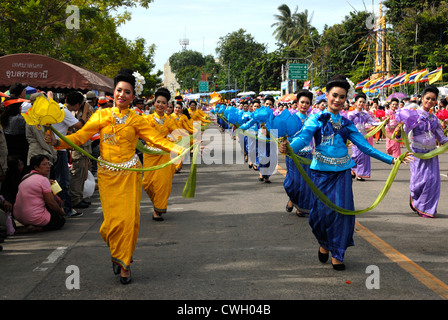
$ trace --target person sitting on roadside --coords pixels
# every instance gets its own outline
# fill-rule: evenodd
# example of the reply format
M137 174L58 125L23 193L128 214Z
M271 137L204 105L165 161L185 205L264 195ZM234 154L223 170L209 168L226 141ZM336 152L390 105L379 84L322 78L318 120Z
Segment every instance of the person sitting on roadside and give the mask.
M35 155L30 160L30 166L32 169L30 173L24 176L20 184L13 210L13 215L15 219L26 227L26 231L43 231L58 230L65 224L64 211L61 199L52 193L51 186L52 181L48 178L50 171L50 165L49 158L45 155Z

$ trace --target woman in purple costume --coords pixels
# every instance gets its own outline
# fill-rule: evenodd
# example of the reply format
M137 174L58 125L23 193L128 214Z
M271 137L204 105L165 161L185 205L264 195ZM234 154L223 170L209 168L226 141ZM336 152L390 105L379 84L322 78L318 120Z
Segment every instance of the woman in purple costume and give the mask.
M401 109L396 117L398 121L404 123L404 129L406 133L411 139L411 148L414 153L427 153L437 148L437 141L441 144L448 142L448 137L444 136L442 128L439 121L435 115L429 112L436 104L439 91L435 86L429 85L423 90L422 97L422 108L417 110L411 109ZM436 214L440 193L440 180L439 161L437 156L429 159L422 159L416 158L410 165L410 205L413 210L421 216L433 218Z
M376 121L364 110L366 102L366 95L360 92L355 98L355 110L348 113L348 119L353 122L360 133L365 136L367 134L366 129L366 125L375 126L381 125L379 124L381 123ZM357 181L364 181L365 178L370 178L371 170L371 161L370 156L360 151L356 145L352 144L352 158L356 164L352 169L352 178L356 177Z
M395 130L397 130L398 122L396 119L396 113L398 106L398 99L392 98L390 102L390 109L385 111L387 117L389 117L389 120L385 127L386 137L386 152L395 158L398 158L401 154L401 146L399 141L392 140Z

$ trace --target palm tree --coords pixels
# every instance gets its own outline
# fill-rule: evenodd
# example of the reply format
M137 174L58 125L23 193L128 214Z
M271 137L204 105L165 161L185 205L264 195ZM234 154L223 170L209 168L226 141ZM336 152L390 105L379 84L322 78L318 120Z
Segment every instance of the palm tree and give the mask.
M291 11L288 5L283 4L278 7L280 13L273 16L278 20L270 26L276 28L273 33L275 39L284 44L289 46L291 42L294 38L294 35L296 31L296 24L295 17L297 14L298 7L297 6L294 15Z
M291 40L290 45L293 46L298 46L300 42L302 42L303 41L305 37L311 37L313 32L317 31L311 24L312 16L313 18L313 12L309 18L308 10L306 8L305 11L300 13L295 13L294 16L295 27L294 38Z
M315 48L315 39L318 34L317 30L310 24L314 14L309 15L307 9L303 12L298 12L298 8L297 5L293 14L287 4L283 4L277 8L280 13L273 16L278 20L270 27L276 27L273 34L280 43L293 48L299 48L303 42L307 44L303 44L308 48L302 48L306 51L309 51L309 47Z

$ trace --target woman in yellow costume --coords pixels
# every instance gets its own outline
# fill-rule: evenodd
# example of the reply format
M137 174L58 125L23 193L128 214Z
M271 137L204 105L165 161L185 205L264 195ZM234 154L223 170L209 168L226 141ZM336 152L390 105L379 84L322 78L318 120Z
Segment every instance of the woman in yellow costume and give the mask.
M142 184L142 173L137 171L126 171L125 168L141 168L141 163L135 152L138 140L140 138L165 151L181 154L184 150L150 127L144 118L129 109L129 105L142 90L143 77L129 69L122 69L114 80L114 106L96 111L82 128L74 134L66 136L75 144L80 145L84 143L94 135L100 132L100 159L114 166L114 167L99 162L97 175L101 203L103 211L104 221L100 229L100 234L110 249L114 273L120 275L120 283L125 284L131 283L130 265L137 241L140 222L140 208ZM57 147L69 147L66 143L58 141L54 143Z
M153 214L153 220L158 221L163 221L162 214L166 213L168 200L172 187L172 181L175 170L175 165L173 164L158 170L150 171L145 171L143 178L143 188L152 202L154 207ZM166 137L170 136L175 140L182 136L189 136L188 132L178 129L177 125L174 119L165 113L169 101L171 97L170 93L166 88L161 88L156 91L154 101L155 113L143 117L152 129L158 132L160 136ZM150 167L160 165L170 161L170 154L157 154L143 153L143 167ZM158 147L148 141L145 147L151 150L158 151ZM188 139L187 146L189 141Z
M191 135L193 135L194 130L192 124L188 118L183 112L183 105L181 101L176 101L176 103L174 107L174 112L170 116L174 119L178 129L185 130ZM176 165L175 170L175 172L178 173L181 171L182 167L182 161L181 161Z
M205 125L211 122L211 121L207 119L208 117L201 109L197 109L197 102L193 100L189 103L188 113L189 111L190 117L190 121L192 124L193 126L194 122L201 122L201 125Z

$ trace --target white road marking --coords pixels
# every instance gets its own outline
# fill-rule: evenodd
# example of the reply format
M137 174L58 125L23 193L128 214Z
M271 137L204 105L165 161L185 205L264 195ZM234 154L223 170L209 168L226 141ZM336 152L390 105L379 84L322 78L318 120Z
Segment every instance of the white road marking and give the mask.
M42 264L34 269L33 271L37 271L42 272L47 270L48 268L42 265L47 264L52 264L56 262L59 258L65 254L67 247L59 247L53 251L46 259L46 260L42 262Z

